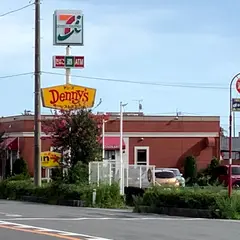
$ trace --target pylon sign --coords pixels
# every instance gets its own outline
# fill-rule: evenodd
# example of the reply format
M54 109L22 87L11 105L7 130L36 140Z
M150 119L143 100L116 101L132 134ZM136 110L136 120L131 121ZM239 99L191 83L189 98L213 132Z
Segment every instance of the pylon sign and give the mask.
M70 110L84 108L90 108L94 106L95 97L96 93L96 89L76 85L68 84L64 84L66 85L61 85L44 88L41 89L42 99L43 106L47 108L66 110Z
M57 10L54 12L53 19L53 31L54 29L53 45L63 45L68 46L72 45L79 46L83 46L84 42L83 23L83 15L82 11L78 10Z
M240 110L240 98L233 98L232 101L232 111L239 112Z
M236 89L240 94L240 80L239 78L236 82Z

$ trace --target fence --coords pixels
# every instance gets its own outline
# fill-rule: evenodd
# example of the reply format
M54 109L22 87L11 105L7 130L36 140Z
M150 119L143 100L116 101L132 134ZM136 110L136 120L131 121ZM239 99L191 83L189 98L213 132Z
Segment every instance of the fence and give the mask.
M153 165L136 165L124 164L123 167L123 182L124 187L135 187L146 188L153 184L155 184L155 166ZM105 183L110 184L113 182L118 182L120 179L120 166L121 168L119 161L103 161L99 162L90 162L89 165L89 182L91 183L95 183L99 185L99 183Z

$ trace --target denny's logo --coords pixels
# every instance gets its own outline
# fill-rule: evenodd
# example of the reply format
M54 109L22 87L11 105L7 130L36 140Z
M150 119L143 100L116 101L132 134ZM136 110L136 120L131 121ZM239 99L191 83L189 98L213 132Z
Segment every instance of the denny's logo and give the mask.
M69 84L65 84L67 85L62 85L50 87L49 88L45 88L41 89L43 106L48 108L61 109L63 110L78 109L83 107L90 108L94 106L95 97L96 93L96 89L89 88L81 86Z

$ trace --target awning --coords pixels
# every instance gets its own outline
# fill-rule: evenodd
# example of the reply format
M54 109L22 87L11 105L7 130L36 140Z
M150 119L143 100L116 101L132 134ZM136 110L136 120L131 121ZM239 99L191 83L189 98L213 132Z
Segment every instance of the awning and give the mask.
M120 137L104 137L104 146L105 144L104 149L107 150L119 150L120 148ZM124 140L122 140L122 145L124 150L126 147ZM102 144L102 139L100 139L100 143Z
M10 138L12 137L8 138L5 138L3 142L1 144L0 142L0 147L4 149L14 150L18 150L18 138L14 137Z

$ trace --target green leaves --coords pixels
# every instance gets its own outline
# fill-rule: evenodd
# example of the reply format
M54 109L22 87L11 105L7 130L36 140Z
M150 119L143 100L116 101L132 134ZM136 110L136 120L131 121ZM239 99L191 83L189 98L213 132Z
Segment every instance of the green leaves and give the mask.
M99 123L99 119L94 117L90 110L84 108L76 111L63 111L55 116L54 120L43 122L43 127L44 131L48 133L51 132L51 135L54 136L53 141L54 146L59 149L63 152L71 149L71 155L70 159L68 159L68 155L65 156L66 160L69 160L70 160L72 167L79 161L87 165L91 161L93 161L99 157L101 149L99 142L97 140L100 135L100 128L98 127Z
M42 198L46 199L46 203L53 204L58 204L62 200L79 200L83 201L85 206L92 207L93 190L96 189L96 203L93 207L114 208L119 208L124 207L124 201L120 193L119 185L116 182L111 185L105 184L101 184L98 186L86 184L70 184L55 182L48 184L44 184L40 187L36 187L31 180L27 180L15 181L6 180L0 182L0 199L22 200L22 198L27 196L34 197Z
M141 209L145 209L144 211L148 211L147 209L152 209L152 211L156 213L161 212L160 209L165 208L189 209L193 212L196 210L208 210L212 218L223 218L240 219L240 195L237 190L230 199L228 197L226 189L218 187L198 188L168 189L161 187L154 187L147 190L139 204L134 207L138 210ZM145 208L141 208L141 206L145 206Z

